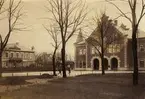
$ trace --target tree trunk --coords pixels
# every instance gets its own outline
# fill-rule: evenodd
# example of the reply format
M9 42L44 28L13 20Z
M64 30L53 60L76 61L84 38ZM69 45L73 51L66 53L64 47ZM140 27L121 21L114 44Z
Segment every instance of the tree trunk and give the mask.
M53 75L56 76L56 60L55 62L56 58L55 56L56 54L56 50L55 48L52 59L53 65Z
M101 58L102 70L102 75L105 75L105 71L104 68L105 70L104 65L104 36L103 32L104 34L103 30L103 26L102 25L101 32Z
M0 53L0 77L2 77L2 53Z
M132 45L133 59L133 68L134 66L133 75L133 85L137 85L138 83L138 62L137 49L137 37L136 39L137 29L135 28L133 29L132 40Z
M105 75L104 62L104 52L103 48L101 48L102 52L101 54L101 58L102 70L102 75Z
M63 78L66 78L67 77L66 73L65 60L65 43L62 43L61 55L62 59L62 68L63 74Z

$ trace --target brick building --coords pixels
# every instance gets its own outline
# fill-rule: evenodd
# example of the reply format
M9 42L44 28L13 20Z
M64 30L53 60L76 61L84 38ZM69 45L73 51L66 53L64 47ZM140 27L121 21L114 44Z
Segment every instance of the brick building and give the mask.
M121 34L123 38L122 40L117 43L111 44L110 44L105 53L104 61L105 65L105 69L108 70L132 70L133 68L133 64L132 59L133 61L132 53L132 49L131 51L132 46L131 42L131 38L130 33L131 35L131 30L126 28L123 24L119 26L117 24L116 28ZM94 32L86 39L84 39L81 30L80 32L75 43L74 42L75 48L75 70L101 70L101 58L94 52L98 52L96 50L88 40L92 34L96 34ZM142 36L142 34L145 34L143 31L139 30L138 35L138 60L139 70L145 70L145 37Z
M15 43L13 44L7 44L7 45L3 53L2 60L2 64L3 68L16 67L22 66L25 67L35 63L35 56L34 47L30 48L32 49L26 48L24 47L19 45L19 43Z

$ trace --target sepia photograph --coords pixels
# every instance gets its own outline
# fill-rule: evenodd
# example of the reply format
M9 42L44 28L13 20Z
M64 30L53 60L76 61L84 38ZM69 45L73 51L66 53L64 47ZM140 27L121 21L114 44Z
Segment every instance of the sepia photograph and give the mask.
M0 99L145 99L145 0L0 0Z

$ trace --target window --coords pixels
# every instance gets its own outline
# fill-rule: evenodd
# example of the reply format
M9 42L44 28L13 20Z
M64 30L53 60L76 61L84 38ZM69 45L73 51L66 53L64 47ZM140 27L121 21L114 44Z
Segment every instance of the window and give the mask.
M93 54L95 54L95 48L93 46L91 52Z
M9 62L6 62L6 66L8 67L9 66Z
M101 48L99 47L94 48L96 47L92 47L92 54L94 54L98 53L98 50L101 51Z
M140 67L144 67L144 60L141 60L139 61Z
M30 59L32 59L32 54L30 53L29 57L30 55Z
M108 53L116 53L120 52L120 48L121 49L119 44L112 44L114 45L109 45L108 49Z
M28 53L27 56L28 59L30 59L30 53Z
M86 53L86 49L80 49L79 51L79 55L85 55Z
M21 53L21 58L23 58L23 53Z
M79 65L79 67L82 68L82 62L80 60Z
M26 55L27 56L25 52L23 56L24 56L24 59L26 59Z
M82 49L79 50L79 55L82 55L83 53Z
M142 45L140 45L140 51L143 52L144 50L144 46Z
M16 53L16 58L19 58L19 53Z
M83 52L84 56L86 53L86 49L84 49Z
M8 57L8 53L6 53L6 57Z
M83 68L86 68L86 63L87 62L83 61Z
M116 48L116 52L120 52L120 48L121 49L119 44L118 46L117 44Z
M11 53L11 58L13 58L13 53Z
M112 45L109 45L108 49L108 53L112 53Z

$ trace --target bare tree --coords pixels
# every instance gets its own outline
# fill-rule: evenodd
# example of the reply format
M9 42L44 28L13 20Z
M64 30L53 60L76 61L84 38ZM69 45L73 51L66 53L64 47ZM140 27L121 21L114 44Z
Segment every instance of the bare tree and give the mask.
M145 3L144 3L145 1L143 0L121 0L128 3L128 6L131 12L131 16L127 15L129 14L123 11L114 3L110 0L105 0L116 7L120 13L122 17L124 17L131 23L132 29L132 46L133 62L134 67L133 74L133 84L136 85L138 84L138 63L137 48L137 38L138 28L140 23L142 19L145 15ZM141 4L141 8L140 13L138 18L137 16L137 9L136 11L137 7L137 4Z
M86 16L85 10L86 6L85 8L85 3L84 3L80 0L48 0L49 4L49 7L47 7L49 12L50 12L52 16L53 17L49 18L52 22L56 23L59 29L61 35L62 47L61 51L62 63L63 76L64 78L68 76L66 74L65 61L65 56L66 44L69 40L74 34L77 30L78 32L78 28L80 28L82 23Z
M59 34L57 30L54 25L52 26L51 24L50 28L51 29L49 29L44 26L45 30L46 29L53 41L54 42L50 44L54 47L53 55L52 56L53 70L53 75L56 76L56 53L61 43L62 42L58 41L58 38Z
M123 36L122 34L118 32L116 28L116 24L114 24L114 21L108 18L110 17L106 16L105 12L100 14L102 15L98 18L98 17L93 18L93 23L94 21L97 27L93 32L89 38L88 37L88 42L90 42L95 49L96 50L95 53L97 55L101 58L102 70L102 75L106 74L105 73L106 66L104 64L104 56L106 52L109 48L109 46L116 46L111 48L120 48L121 45L118 42L122 40Z
M4 34L6 34L5 38L4 36L3 38L1 34L0 35L0 75L1 77L2 69L2 56L3 52L12 33L12 32L16 31L20 31L23 29L19 27L19 28L16 26L21 24L20 21L20 20L23 14L21 13L21 9L23 9L19 6L21 5L21 0L17 2L14 0L6 0L8 1L4 0L0 0L0 14L2 15L4 12L7 16L8 28L8 32ZM4 6L7 2L8 3L8 7L7 8Z
M45 53L47 52L44 52L40 53L35 56L36 58L35 62L37 66L39 66L43 68L46 67L46 65L49 69L50 67L48 67L49 64L50 63L52 62L50 62L51 58L51 54Z

